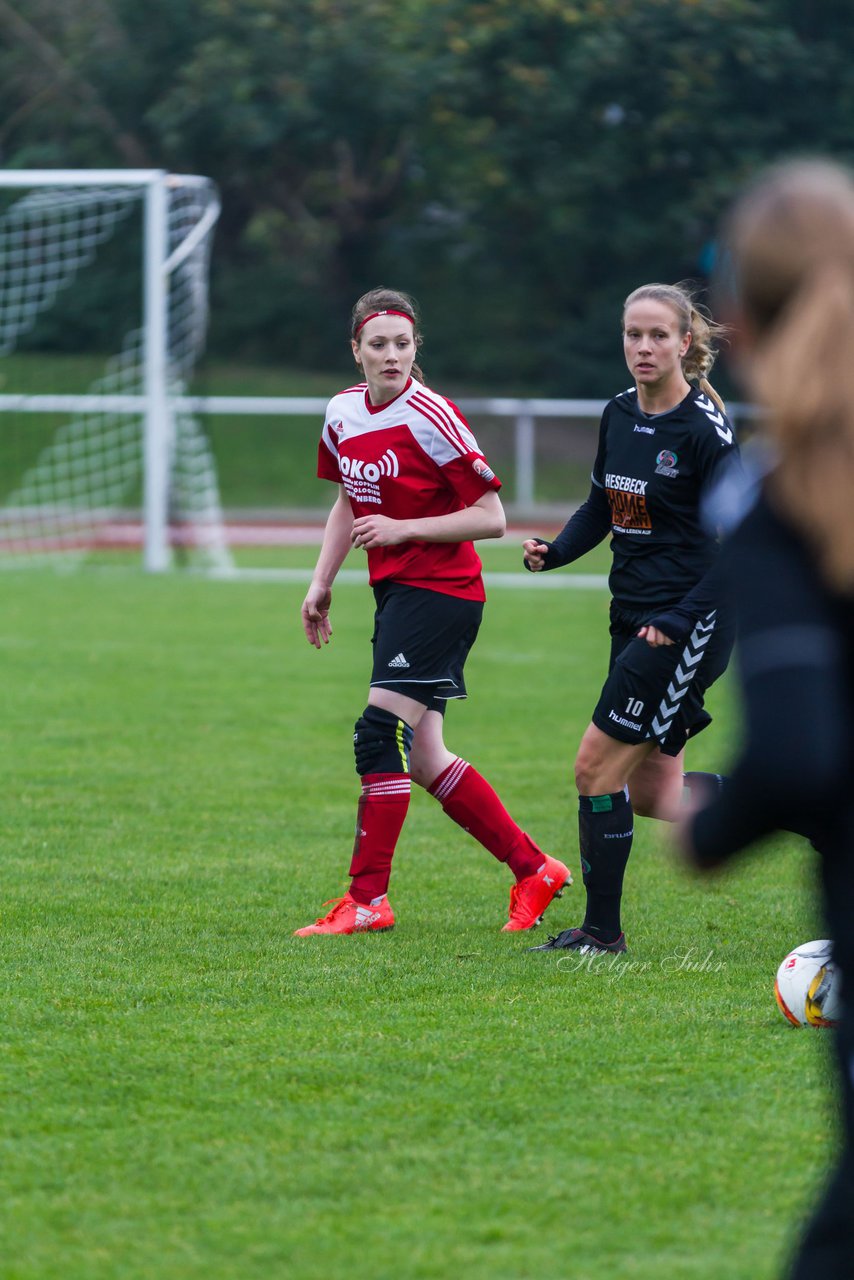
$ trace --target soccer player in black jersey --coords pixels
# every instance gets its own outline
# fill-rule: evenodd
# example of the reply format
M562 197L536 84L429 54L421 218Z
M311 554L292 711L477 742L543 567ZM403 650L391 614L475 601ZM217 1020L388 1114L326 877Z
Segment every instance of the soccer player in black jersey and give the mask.
M610 670L574 763L579 803L580 860L588 899L581 926L565 930L536 950L626 951L620 913L623 880L633 838L633 813L674 821L686 781L683 773L685 741L711 722L703 704L705 690L725 670L732 644L732 629L715 599L712 570L718 554L717 539L704 529L700 516L700 496L722 462L737 448L722 402L706 379L714 360L719 327L696 306L682 286L651 284L636 289L625 301L623 316L624 354L636 385L609 402L602 417L590 494L553 542L535 538L524 541L525 565L534 573L570 563L612 534ZM689 785L716 784L716 775L688 775Z
M805 1234L791 1272L792 1280L852 1280L854 1271L854 743L854 360L854 174L826 161L788 162L765 172L733 208L726 234L731 274L722 291L732 311L735 350L748 388L765 410L763 432L770 451L764 470L752 487L742 486L742 519L725 538L720 563L733 592L739 631L739 673L743 691L745 738L739 758L712 803L679 825L684 850L699 867L715 866L776 828L806 833L819 853L825 915L842 984L842 1017L835 1034L841 1084L844 1136L834 1174Z

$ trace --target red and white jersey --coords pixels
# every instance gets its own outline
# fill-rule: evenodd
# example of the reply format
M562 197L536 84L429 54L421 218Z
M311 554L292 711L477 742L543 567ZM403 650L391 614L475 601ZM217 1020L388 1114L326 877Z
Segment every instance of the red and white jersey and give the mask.
M379 513L396 520L439 516L465 509L491 490L499 490L500 482L489 467L464 417L453 403L412 379L397 398L380 406L371 405L365 382L338 393L329 403L318 452L318 476L344 486L355 516ZM480 561L472 542L438 543L417 540L367 551L371 585L388 579L468 599L485 600Z

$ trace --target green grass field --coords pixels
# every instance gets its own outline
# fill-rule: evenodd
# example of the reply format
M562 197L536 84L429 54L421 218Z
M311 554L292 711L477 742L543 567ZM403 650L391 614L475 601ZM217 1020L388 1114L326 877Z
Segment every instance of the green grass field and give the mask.
M676 864L663 826L639 819L624 912L631 954L613 965L525 952L535 937L504 935L509 876L422 793L415 794L391 881L398 928L385 935L297 940L290 934L345 888L358 783L352 766L351 725L365 703L372 600L364 587L340 585L333 604L334 642L320 654L305 644L299 624L300 583L224 582L105 569L74 576L9 571L0 577L3 607L2 1028L0 1035L0 1275L6 1280L206 1280L353 1277L357 1280L687 1279L776 1280L832 1152L832 1090L826 1033L791 1029L773 1003L774 970L790 946L817 935L810 860L801 844L782 838L732 872L700 886ZM448 743L491 778L515 815L547 847L577 867L571 761L605 670L606 593L592 590L541 591L527 578L524 589L494 588L467 675L471 698L448 712ZM692 768L722 768L736 740L736 716L725 684L711 698L716 724L692 746ZM573 888L549 912L553 930L579 922L583 892ZM516 567L516 548L488 547L487 568ZM310 548L290 551L289 564L311 566Z

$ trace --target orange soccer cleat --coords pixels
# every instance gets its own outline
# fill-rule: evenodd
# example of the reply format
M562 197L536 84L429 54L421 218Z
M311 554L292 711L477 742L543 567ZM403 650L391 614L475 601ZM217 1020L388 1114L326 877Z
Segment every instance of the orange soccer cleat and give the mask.
M368 905L358 903L348 893L341 898L332 900L323 905L331 905L332 909L326 916L319 918L312 924L294 931L294 936L307 936L319 934L350 934L369 931L381 931L394 928L395 918L386 894L374 900Z
M545 911L554 898L560 897L564 888L572 883L571 873L563 863L547 854L544 863L538 872L521 880L511 888L509 918L502 931L519 931L532 929L539 924Z

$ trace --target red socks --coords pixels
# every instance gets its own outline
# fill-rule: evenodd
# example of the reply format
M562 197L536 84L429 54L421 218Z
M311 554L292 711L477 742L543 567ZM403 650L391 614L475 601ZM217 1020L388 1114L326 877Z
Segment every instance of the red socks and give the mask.
M428 790L441 804L446 814L484 846L497 860L506 863L518 881L538 873L546 856L511 817L491 785L467 761L457 758L434 781ZM393 855L410 803L411 782L409 774L364 774L358 809L356 835L350 869L351 880L350 895L359 903L368 904L387 892Z
M358 806L355 843L349 872L352 878L350 893L354 900L366 905L387 892L393 855L409 806L411 791L411 782L409 774L367 773L362 778L362 790Z
M545 861L545 855L523 830L514 822L491 785L467 761L457 758L434 781L428 790L441 804L446 814L476 839L498 860L507 864L518 881L537 873Z

